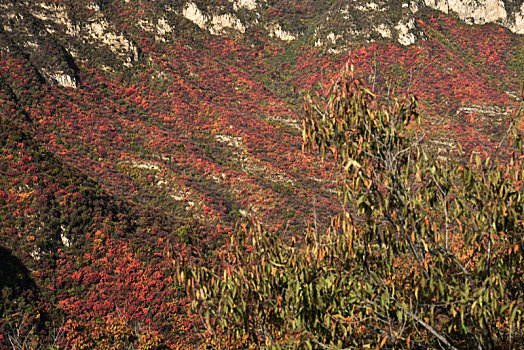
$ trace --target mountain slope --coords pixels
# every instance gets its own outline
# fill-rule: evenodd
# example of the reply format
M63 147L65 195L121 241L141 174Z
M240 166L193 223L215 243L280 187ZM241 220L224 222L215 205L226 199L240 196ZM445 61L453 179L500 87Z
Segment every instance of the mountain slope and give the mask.
M509 111L518 99L524 75L524 37L496 24L470 25L461 21L466 10L451 6L448 15L429 7L443 8L443 2L402 1L190 1L59 1L25 2L0 0L0 96L2 144L0 183L2 258L22 273L21 279L4 286L6 299L22 297L27 308L12 304L1 311L4 347L9 343L7 335L25 317L27 331L37 323L41 342L51 342L53 328L68 331L60 340L62 346L89 346L115 337L108 330L116 323L126 330L141 328L145 339L173 346L182 342L194 342L198 332L189 329L199 321L185 314L184 293L172 279L172 259L176 255L200 254L212 260L238 222L255 215L276 232L299 235L308 224L326 225L339 206L331 162L320 163L315 155L302 153L300 102L304 92L321 89L349 59L376 92L412 92L418 96L429 133L427 146L444 155L460 141L473 151L494 149L509 124ZM495 19L518 33L519 2L505 2L506 19ZM471 22L482 23L491 20L480 9ZM44 321L34 321L39 313Z

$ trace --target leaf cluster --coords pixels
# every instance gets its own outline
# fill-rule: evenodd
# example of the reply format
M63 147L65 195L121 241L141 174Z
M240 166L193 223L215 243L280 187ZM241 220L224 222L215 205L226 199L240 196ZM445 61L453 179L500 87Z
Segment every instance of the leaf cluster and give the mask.
M343 205L340 213L326 230L309 229L302 238L271 234L255 222L234 234L216 266L203 266L197 262L178 261L178 278L193 299L192 308L201 315L213 341L231 346L275 348L361 348L365 346L396 348L469 348L492 349L522 344L520 328L524 305L521 291L523 287L522 250L524 199L522 183L524 179L521 137L513 130L508 130L520 150L511 151L507 163L491 157L471 154L448 155L446 161L438 161L425 151L422 145L425 135L419 135L412 125L418 121L415 98L378 97L353 76L353 68L348 66L322 97L305 97L303 133L306 148L317 148L322 156L333 159L339 174L338 193ZM516 120L522 117L518 109L512 117Z

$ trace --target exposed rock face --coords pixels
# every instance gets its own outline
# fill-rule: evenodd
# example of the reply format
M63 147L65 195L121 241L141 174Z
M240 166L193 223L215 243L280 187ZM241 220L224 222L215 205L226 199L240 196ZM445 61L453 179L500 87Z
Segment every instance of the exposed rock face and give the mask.
M172 29L168 22L165 18L160 18L158 21L157 27L156 27L158 35L165 35L168 33L172 32Z
M229 13L211 16L203 13L198 7L197 5L192 2L188 2L185 6L182 12L183 16L197 25L201 28L210 32L210 33L215 35L224 33L226 29L233 29L241 33L244 33L246 29L243 23L233 13Z
M402 21L401 20L395 28L398 30L398 40L401 44L406 46L412 44L416 41L416 36L410 31L415 28L415 22L413 18L412 18L405 22Z
M245 28L241 21L232 14L222 14L224 15L213 16L211 23L213 24L209 31L213 34L218 34L223 32L227 28L232 28L242 33L245 33Z
M459 17L469 23L473 24L497 23L506 27L512 31L519 34L524 34L524 4L523 0L468 0L424 0L425 5L447 13L451 11L455 12Z
M128 39L122 34L111 31L109 26L105 19L101 18L97 22L93 22L86 25L83 30L78 32L82 35L87 34L90 38L101 42L117 55L124 59L125 61L124 65L129 66L138 59L138 50L135 44Z
M383 39L394 40L403 45L411 45L426 37L416 20L416 13L423 8L432 8L448 13L456 13L458 17L471 24L498 23L517 33L524 34L524 0L404 0L400 1L378 0L347 0L332 2L323 0L316 3L314 11L307 9L277 20L270 14L273 4L266 0L230 0L219 2L200 0L186 0L158 5L156 15L145 15L133 24L142 30L154 35L156 41L164 42L176 33L177 17L184 17L211 34L241 36L254 28L273 38L287 42L304 39L303 34L314 30L312 41L316 47L324 47L327 52L342 52L350 47L353 42L371 42ZM131 66L139 60L139 47L132 31L125 31L113 22L112 13L107 11L107 1L91 0L73 6L66 2L59 2L48 0L0 0L0 28L5 35L15 37L20 49L30 56L44 78L61 86L73 88L80 82L76 65L79 61L92 59L91 54L96 55L97 62L110 71L122 66ZM0 44L0 50L13 50L7 40ZM315 28L308 28L310 18L315 18ZM45 54L50 52L57 56L51 61ZM80 21L77 13L82 13ZM132 4L131 0L125 2Z
M55 23L63 25L71 28L72 24L66 9L64 6L56 4L50 4L43 2L37 7L35 6L32 14L37 18L44 21L48 20ZM48 25L47 28L51 28Z
M207 18L197 6L197 5L191 2L188 2L183 10L183 14L186 18L194 23L200 27L200 28L204 29L206 28Z
M88 23L74 24L71 20L67 8L62 5L50 4L43 2L39 5L32 8L32 14L37 18L45 23L47 31L51 33L54 31L52 23L63 26L68 35L84 39L90 42L97 42L106 46L115 54L124 60L124 64L128 66L138 59L138 50L132 41L127 38L121 33L115 32L102 13L99 6L95 3L87 3L87 8L93 11L93 15Z
M404 45L411 45L424 35L417 26L414 15L419 9L420 5L418 1L409 1L397 2L382 0L356 0L337 3L327 11L327 16L320 22L315 31L316 36L315 46L329 46L328 51L342 51L349 46L353 40L363 40L370 42L383 38L395 40ZM336 23L344 23L343 27Z
M75 88L76 90L77 86L76 79L73 77L62 72L56 72L50 75L50 77L59 85L63 87L71 88Z
M387 38L391 38L392 36L391 29L384 24L382 23L376 27L374 28L376 32L380 34L382 37Z
M233 2L233 6L235 10L237 10L241 8L245 8L249 10L253 10L255 9L257 5L255 0L230 0L228 1Z
M49 23L55 23L59 26L67 26L71 24L64 6L53 4L36 4L29 10L23 2L2 2L0 6L0 22L6 34L4 38L13 36L14 40L1 40L4 51L19 50L29 57L33 65L42 77L52 83L65 87L76 88L78 81L77 73L78 69L73 61L70 51L56 40L49 40L48 36L56 31ZM54 57L50 59L46 56L46 52L52 52Z
M415 15L420 9L429 7L447 13L456 13L458 17L470 24L496 23L506 27L517 34L524 34L524 0L405 0L400 2L380 0L354 0L337 2L326 13L326 17L322 18L315 30L315 45L328 47L328 51L335 47L339 50L343 50L351 41L357 38L371 42L380 38L394 39L404 46L414 44L417 40L425 38L425 34L418 28ZM341 27L340 23L345 23Z
M270 37L276 37L283 41L292 41L296 39L296 36L282 29L282 28L278 23L273 25L268 28Z

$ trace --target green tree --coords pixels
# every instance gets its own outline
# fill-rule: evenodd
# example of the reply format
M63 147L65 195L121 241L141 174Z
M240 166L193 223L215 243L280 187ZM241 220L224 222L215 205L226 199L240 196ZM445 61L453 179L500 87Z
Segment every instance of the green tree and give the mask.
M524 306L523 249L524 217L524 158L522 154L522 138L513 127L491 156L450 155L446 161L437 161L420 145L425 136L417 134L418 117L415 98L400 99L376 96L354 77L350 67L332 84L325 96L305 98L303 133L306 148L318 148L322 157L330 157L340 175L338 190L343 205L340 215L332 220L332 227L321 232L312 227L302 238L273 235L254 222L235 233L214 266L179 261L178 277L193 300L191 307L202 315L212 342L231 347L298 348L323 348L327 349L372 347L409 348L492 349L522 345L521 319ZM515 140L518 150L501 151L506 140ZM518 109L513 116L512 127L523 115ZM498 154L504 153L506 161L499 161Z

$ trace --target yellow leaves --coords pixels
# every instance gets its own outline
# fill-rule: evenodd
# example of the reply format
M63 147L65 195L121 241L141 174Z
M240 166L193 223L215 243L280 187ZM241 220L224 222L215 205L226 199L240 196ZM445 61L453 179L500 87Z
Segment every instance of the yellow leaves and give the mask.
M18 196L22 201L23 201L30 197L34 192L33 189L32 191L23 193L19 193Z
M323 249L319 249L317 258L318 258L319 261L323 260L325 256L325 250Z
M306 251L305 258L308 264L311 264L311 256L309 252L310 251Z
M379 346L379 348L383 348L384 347L386 343L388 338L386 337L384 337Z
M233 274L233 269L231 265L228 265L224 270L223 275L223 279L226 280L230 279L230 278Z
M457 218L455 218L455 220L457 223L459 227L459 232L463 232L463 228L461 220L460 220Z
M178 282L181 284L185 283L185 272L182 270L181 270L177 277L178 277ZM178 269L178 266L177 267Z
M398 220L398 219L397 215L396 210L393 210L391 214L392 219L396 221ZM397 227L397 231L400 231L400 227L399 229L398 225L396 225Z
M355 160L351 158L348 158L345 165L344 170L347 172L351 166L353 166L358 169L362 168L361 167L361 164L360 164Z
M375 97L377 96L368 89L364 87L362 87L362 90L373 97Z
M338 157L338 151L336 146L334 145L330 146L329 148L334 156L334 160L337 161Z

